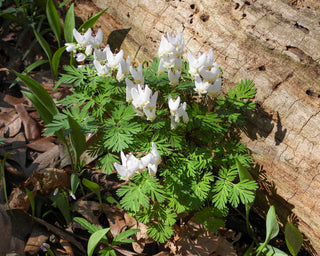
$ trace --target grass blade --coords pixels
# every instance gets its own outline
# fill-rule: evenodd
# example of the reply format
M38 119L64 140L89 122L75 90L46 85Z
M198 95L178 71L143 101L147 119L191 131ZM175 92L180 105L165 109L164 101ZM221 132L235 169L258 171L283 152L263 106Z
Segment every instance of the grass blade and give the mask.
M66 42L68 43L72 43L73 41L73 29L75 28L75 24L74 7L74 3L72 3L68 11L67 12L65 19L64 26L64 37Z
M54 54L52 60L52 67L51 65L52 71L53 73L56 78L58 77L58 70L60 62L61 55L65 52L66 46L59 48Z
M56 9L54 4L52 0L47 0L46 9L46 13L47 17L50 27L54 34L57 39L59 48L60 48L61 42L61 26L59 17Z
M102 11L96 14L89 19L84 23L82 24L78 30L78 31L82 31L82 29L85 29L86 30L92 27L104 12L106 12L108 8L107 8Z
M33 29L33 31L37 40L46 54L51 65L52 59L52 55L49 44L48 43L36 29Z

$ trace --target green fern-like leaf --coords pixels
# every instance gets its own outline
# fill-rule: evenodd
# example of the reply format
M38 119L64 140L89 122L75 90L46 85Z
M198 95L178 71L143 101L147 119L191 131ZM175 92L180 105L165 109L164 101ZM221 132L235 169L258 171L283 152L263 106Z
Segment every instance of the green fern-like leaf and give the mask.
M233 184L232 192L230 194L230 202L232 206L237 207L240 201L241 201L242 204L252 203L254 200L255 196L255 192L258 187L257 182L248 180L244 180L236 184Z
M166 225L163 223L150 223L147 230L147 235L152 238L156 241L158 241L161 243L162 243L168 240L173 234L173 227L170 225Z
M213 189L214 194L215 193L212 198L212 201L216 208L217 207L219 209L223 209L225 208L228 201L229 196L232 191L233 188L232 183L226 180L224 180L220 179L222 180L217 180Z

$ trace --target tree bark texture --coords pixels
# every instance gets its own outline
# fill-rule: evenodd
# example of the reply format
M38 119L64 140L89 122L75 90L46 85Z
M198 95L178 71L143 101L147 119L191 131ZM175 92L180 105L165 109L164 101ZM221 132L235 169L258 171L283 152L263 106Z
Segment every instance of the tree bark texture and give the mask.
M242 141L251 151L264 176L260 175L259 179L271 196L261 196L259 201L267 200L276 206L277 212L283 222L292 211L299 219L299 228L306 236L317 253L320 254L320 112L320 2L316 0L187 0L121 0L117 1L93 0L91 2L81 1L77 2L76 15L84 20L104 8L109 8L96 24L104 29L105 39L115 49L120 47L137 62L151 59L156 55L162 35L167 32L183 31L185 42L185 52L190 51L194 54L213 48L216 60L223 70L224 84L225 89L244 78L253 79L257 89L256 101L259 107L254 116L250 116L250 123L242 134Z

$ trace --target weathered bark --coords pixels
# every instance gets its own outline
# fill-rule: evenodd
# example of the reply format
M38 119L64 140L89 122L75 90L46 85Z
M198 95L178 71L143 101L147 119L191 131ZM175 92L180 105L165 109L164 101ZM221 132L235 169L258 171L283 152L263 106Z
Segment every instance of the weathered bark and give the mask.
M243 136L242 140L252 152L256 161L264 172L269 183L264 183L273 194L272 203L284 206L276 210L283 218L292 211L300 221L299 228L307 237L316 251L320 254L320 175L320 148L319 143L320 131L320 3L316 0L303 1L283 0L195 0L147 0L113 1L93 0L91 4L79 2L76 9L79 17L86 19L88 14L95 13L100 9L109 7L107 13L101 17L98 23L104 30L106 37L111 33L111 37L117 35L122 49L136 61L150 59L156 55L162 33L182 30L185 38L186 50L195 53L213 48L216 60L223 69L224 84L226 88L238 81L247 78L254 80L257 90L255 101L261 106L255 115L250 118L251 122Z

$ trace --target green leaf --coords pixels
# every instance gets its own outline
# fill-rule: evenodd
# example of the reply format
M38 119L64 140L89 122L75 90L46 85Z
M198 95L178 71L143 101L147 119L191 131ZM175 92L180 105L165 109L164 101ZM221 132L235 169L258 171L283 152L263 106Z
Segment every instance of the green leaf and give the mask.
M65 51L66 47L67 46L64 46L60 48L54 53L52 60L52 63L51 68L53 73L56 78L58 77L58 70L60 62L61 56Z
M91 181L85 178L83 178L82 181L83 185L90 189L93 192L98 196L100 204L102 204L102 202L100 190L100 186L98 184Z
M52 55L50 47L48 43L36 29L33 29L33 31L37 40L47 56L50 63L51 65L52 59Z
M64 217L67 225L69 225L69 224L71 221L70 209L68 200L64 195L63 193L59 193L55 196L52 196L53 205L58 208Z
M73 41L73 29L75 28L75 24L74 7L74 3L72 3L68 11L67 12L64 23L64 37L66 42L68 43L72 43Z
M128 230L127 230L123 232L122 232L114 237L114 239L112 243L112 245L117 245L125 243L130 243L135 241L132 239L125 239L136 233L140 231L140 229L130 229Z
M54 4L52 0L47 0L46 9L46 13L47 17L50 27L54 34L58 42L58 45L60 49L61 41L61 27L59 17L56 9Z
M265 242L266 244L270 242L269 241L278 235L279 231L279 225L277 220L275 210L275 208L272 204L272 207L271 205L267 214L266 221L266 237Z
M51 122L51 119L52 121L54 115L58 114L58 110L54 102L51 97L45 89L37 82L31 78L25 75L19 73L15 71L13 71L26 85L29 89L32 95L32 98L38 106L39 110L38 109L36 105L35 106L41 117L45 122L46 124ZM46 115L51 115L49 116L44 116ZM48 122L45 121L50 121Z
M288 254L277 248L270 245L268 245L264 246L264 244L260 244L260 245L257 250L261 250L262 254L265 256L288 256ZM261 249L262 247L262 251Z
M35 199L33 195L29 189L25 187L25 190L27 194L28 198L29 199L32 211L32 215L34 218L35 214Z
M59 4L58 7L59 8L61 8L67 4L70 0L65 0L65 1ZM72 2L72 4L73 4L73 3Z
M82 153L85 151L86 147L86 139L84 134L80 126L77 121L75 121L72 117L68 115L68 122L70 126L71 130L70 134L69 135L71 145L74 152L75 158L75 163L78 164L79 159Z
M83 218L79 217L74 217L74 221L78 222L81 225L88 230L88 232L92 234L97 231L99 230L96 225L90 223L90 222Z
M80 180L77 174L76 173L72 173L70 178L71 184L71 191L74 195L76 193L77 189L80 184Z
M93 27L93 26L103 13L107 11L108 8L107 8L102 11L96 14L86 21L86 22L82 24L78 30L78 31L82 31L82 29L85 29L86 30L92 27Z
M106 229L102 229L95 232L91 235L88 242L87 251L88 256L92 256L94 252L95 248L97 245L105 236L109 231L112 228L104 228Z
M288 222L285 226L285 238L286 244L291 254L294 256L298 255L299 250L300 250L303 243L303 236L298 229L293 224Z

